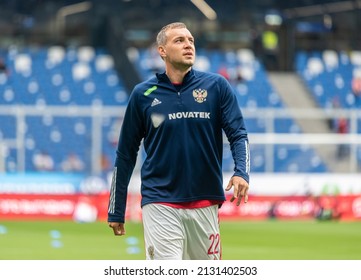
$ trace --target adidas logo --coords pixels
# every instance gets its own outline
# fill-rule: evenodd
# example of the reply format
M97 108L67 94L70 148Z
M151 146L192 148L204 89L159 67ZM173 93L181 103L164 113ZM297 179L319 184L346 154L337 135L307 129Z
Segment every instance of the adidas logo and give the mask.
M162 102L156 98L155 97L151 104L151 107L161 104Z

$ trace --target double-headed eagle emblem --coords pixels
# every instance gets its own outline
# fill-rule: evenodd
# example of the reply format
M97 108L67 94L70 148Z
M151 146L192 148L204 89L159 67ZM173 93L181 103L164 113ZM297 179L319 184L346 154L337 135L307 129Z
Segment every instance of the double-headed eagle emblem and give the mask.
M204 103L202 102L206 101L206 100L207 94L208 96L207 90L203 89L197 89L193 90L193 96L196 102L200 103Z

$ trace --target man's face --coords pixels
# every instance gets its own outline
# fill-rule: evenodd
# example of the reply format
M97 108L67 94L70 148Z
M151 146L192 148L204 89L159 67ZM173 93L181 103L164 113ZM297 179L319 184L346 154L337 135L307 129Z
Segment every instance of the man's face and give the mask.
M182 68L186 69L190 67L194 64L195 56L195 52L194 39L189 30L185 28L174 28L176 29L171 29L166 32L167 37L167 41L165 45L159 47L159 51L165 62L172 65L176 68Z

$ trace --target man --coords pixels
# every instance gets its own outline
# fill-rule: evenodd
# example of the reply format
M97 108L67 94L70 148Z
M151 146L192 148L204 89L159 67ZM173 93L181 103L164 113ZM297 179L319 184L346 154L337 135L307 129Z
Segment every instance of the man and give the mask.
M227 192L233 187L234 194L230 201L236 201L237 205L248 200L249 162L249 150L247 133L236 98L228 82L218 74L205 73L192 69L195 58L194 37L183 23L171 23L161 29L157 37L158 52L165 64L165 72L137 85L132 92L125 115L119 139L108 212L108 223L116 235L125 235L124 219L128 184L134 167L141 140L143 139L146 156L141 172L142 215L147 259L221 259L221 254L218 209L225 200L222 179L222 128L227 135L235 163L235 171L226 188Z

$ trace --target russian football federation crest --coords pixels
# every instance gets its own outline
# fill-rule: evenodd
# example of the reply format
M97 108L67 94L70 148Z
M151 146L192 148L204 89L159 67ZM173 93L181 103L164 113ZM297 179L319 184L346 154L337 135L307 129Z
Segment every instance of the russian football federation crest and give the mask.
M154 260L155 250L153 246L149 246L148 249L148 253L150 260Z
M206 101L206 100L207 94L208 96L207 90L203 89L197 89L193 90L193 96L196 102L200 103L204 103L202 102Z

